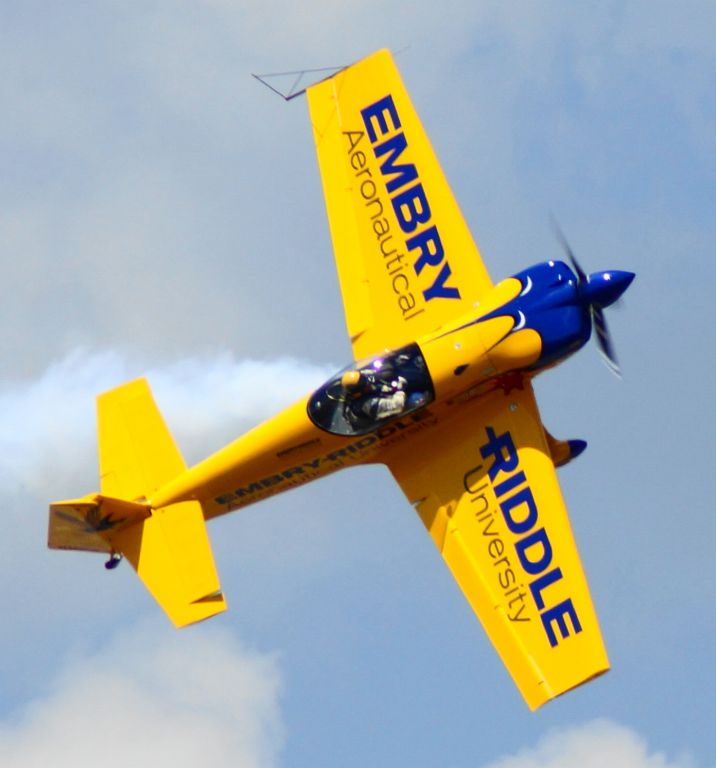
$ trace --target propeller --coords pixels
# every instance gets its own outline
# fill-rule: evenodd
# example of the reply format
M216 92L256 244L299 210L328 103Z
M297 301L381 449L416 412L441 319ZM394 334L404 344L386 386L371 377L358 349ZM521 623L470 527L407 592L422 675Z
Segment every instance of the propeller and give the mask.
M552 224L555 234L567 256L578 279L577 288L580 299L585 306L589 308L593 328L595 332L598 348L607 366L617 377L622 377L611 335L608 329L604 312L604 308L613 304L619 299L635 277L634 273L615 270L586 274L580 265L559 225L553 217Z

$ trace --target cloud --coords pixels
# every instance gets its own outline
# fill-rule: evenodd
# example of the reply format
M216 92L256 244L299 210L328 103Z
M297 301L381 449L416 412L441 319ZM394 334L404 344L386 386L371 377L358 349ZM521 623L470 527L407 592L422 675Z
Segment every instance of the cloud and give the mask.
M5 489L19 489L37 496L58 494L60 488L69 493L80 493L80 484L90 482L96 485L95 434L95 396L101 392L140 375L147 375L161 411L180 446L186 446L189 460L200 460L209 449L215 449L318 385L329 375L331 369L287 358L268 361L236 360L229 353L184 360L147 370L116 352L94 353L76 351L48 368L36 380L4 383L0 388L0 478Z
M5 586L2 603L3 614L10 617L0 638L0 710L32 695L56 666L59 658L78 638L102 636L143 610L159 614L128 567L99 582L106 575L98 556L50 551L46 548L47 508L50 500L80 496L99 488L95 428L95 396L100 392L146 373L161 411L189 463L200 459L316 386L328 375L328 369L289 359L262 361L236 360L228 354L187 359L148 370L116 352L95 353L74 352L32 380L0 383L0 503L6 535L0 537L0 579Z
M486 255L503 253L505 271L523 266L524 254L539 250L534 236L549 239L545 208L593 210L595 200L628 218L634 199L650 202L659 189L670 204L712 199L703 180L689 196L713 153L690 148L713 147L710 24L713 14L704 3L644 13L647 4L572 6L564 3L507 4L499 2L436 4L311 1L294 5L216 0L195 3L163 1L97 8L75 3L35 14L31 4L0 23L1 98L13 106L0 127L0 151L7 160L0 186L0 249L4 255L4 323L0 324L0 358L9 376L42 370L49 358L80 345L143 350L160 360L217 347L272 354L298 349L317 358L328 344L334 357L344 340L340 304L305 103L285 104L257 85L248 73L346 63L384 44L392 47L469 220ZM668 157L680 183L663 181L662 165ZM581 202L585 180L595 185L589 205ZM621 189L621 206L610 203ZM493 259L496 276L504 271Z
M201 765L210 768L252 768L276 765L284 737L279 707L281 681L277 658L248 651L227 633L213 627L181 633L162 629L152 623L123 631L94 653L70 662L56 678L45 695L34 700L22 712L0 723L0 767L29 768L40 765L80 767L102 765L108 768L130 765L151 765L157 768Z
M524 749L514 755L502 757L484 768L570 768L575 765L584 768L602 768L606 765L612 768L693 768L693 762L689 756L680 757L672 761L660 752L651 751L643 737L630 728L605 719L598 719L577 727L553 731L540 740L536 747Z
M688 703L692 712L665 744L707 745L714 693L702 671L713 661L706 631L686 633L684 627L714 624L704 607L716 582L709 545L709 495L697 478L708 477L709 410L688 393L688 382L708 380L714 325L705 321L710 279L713 273L714 59L712 3L509 3L498 0L437 4L309 1L302 3L160 0L151 4L7 4L0 12L0 95L7 106L0 130L0 249L5 290L0 328L0 366L11 382L0 385L0 476L5 534L0 541L4 628L0 642L0 706L36 695L43 678L79 634L105 634L146 607L127 568L105 578L100 559L44 550L47 499L97 488L93 395L149 368L120 354L65 354L78 347L121 350L153 362L152 384L161 409L190 462L276 409L297 368L277 366L275 356L288 352L319 361L349 356L305 102L285 104L257 85L248 73L338 64L386 44L398 53L398 63L494 278L558 253L547 226L547 210L556 212L586 265L613 258L641 275L626 313L613 319L627 378L618 396L595 375L593 349L571 362L567 386L542 385L551 428L589 437L593 456L564 475L565 488L609 642L622 671L598 694L607 714L642 707L646 734L664 733L660 724L677 721ZM293 546L296 565L338 562L383 550L326 546L333 518L349 518L348 504L386 505L370 474L370 485L318 485L251 513L219 522L213 534L229 596L247 594L240 563L259 563L277 582L286 578L286 551ZM305 621L305 606L288 591L268 607ZM333 602L315 571L294 590L322 595L320 616ZM269 371L213 353L231 347L239 357L270 356ZM336 713L317 704L313 716L336 740ZM386 541L385 522L376 518L364 535ZM690 525L674 533L674 509L688 509ZM690 665L670 665L675 642ZM308 651L292 668L323 663ZM499 726L484 739L511 744ZM670 445L683 458L672 466L664 457ZM396 525L395 545L413 546ZM677 295L688 312L668 311ZM163 365L186 354L194 363ZM652 673L661 663L665 678L657 684ZM652 480L653 466L672 467ZM289 542L276 547L275 529Z

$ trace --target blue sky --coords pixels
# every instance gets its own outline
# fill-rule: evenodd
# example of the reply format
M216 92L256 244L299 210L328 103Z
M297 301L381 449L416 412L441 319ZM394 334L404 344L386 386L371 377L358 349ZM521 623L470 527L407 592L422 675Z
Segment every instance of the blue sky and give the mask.
M711 482L715 410L710 396L716 338L711 312L716 246L716 6L709 2L399 2L300 3L160 0L153 3L5 2L0 7L0 260L5 288L0 329L0 488L6 534L0 539L3 627L0 637L0 766L122 764L240 766L390 765L525 768L612 764L624 768L716 766L714 659L716 576ZM182 633L171 629L127 566L107 575L99 557L45 551L47 501L95 490L94 394L144 372L187 459L194 462L316 384L350 358L305 102L284 103L254 82L249 73L348 63L384 45L392 50L494 279L561 254L548 222L556 215L586 269L633 269L638 278L610 319L624 373L621 383L609 375L592 346L536 383L544 420L554 435L588 439L589 450L560 476L613 666L609 675L530 714L400 491L381 468L353 469L211 524L210 531L230 612Z

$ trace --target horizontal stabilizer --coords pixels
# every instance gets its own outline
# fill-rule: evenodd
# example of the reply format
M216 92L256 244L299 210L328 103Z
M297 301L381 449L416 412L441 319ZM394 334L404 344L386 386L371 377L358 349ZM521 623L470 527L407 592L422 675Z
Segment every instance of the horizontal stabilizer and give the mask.
M222 593L201 506L198 502L189 501L154 510L150 516L136 525L125 527L112 536L113 548L130 562L147 588L175 625L179 627L206 619L227 609Z
M123 527L148 517L151 511L146 504L105 497L100 494L94 494L82 498L57 502L50 505L48 540L48 548L110 553L113 549L109 537Z

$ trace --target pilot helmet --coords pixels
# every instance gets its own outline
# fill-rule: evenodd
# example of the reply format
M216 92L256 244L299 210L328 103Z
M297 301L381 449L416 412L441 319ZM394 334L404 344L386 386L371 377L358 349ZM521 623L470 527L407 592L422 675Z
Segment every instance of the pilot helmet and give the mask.
M352 394L359 394L363 384L363 376L359 370L351 370L344 373L341 378L341 385L343 389Z

